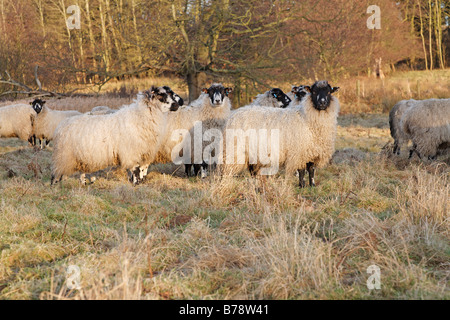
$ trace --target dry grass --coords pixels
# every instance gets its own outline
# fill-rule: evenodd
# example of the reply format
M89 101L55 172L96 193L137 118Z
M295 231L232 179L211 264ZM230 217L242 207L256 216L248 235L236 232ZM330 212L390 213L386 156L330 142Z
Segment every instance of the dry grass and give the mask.
M316 172L316 188L297 189L295 177L278 176L266 178L212 176L204 180L184 177L182 170L172 165L154 165L145 183L137 187L130 186L121 170L105 170L93 185L81 187L75 177L65 180L60 186L49 188L51 150L35 151L15 139L1 139L0 147L0 298L5 299L417 299L450 299L448 287L450 274L449 159L441 158L436 163L408 162L404 153L400 158L391 156L389 131L386 114L342 115L339 120L336 154L331 165ZM77 265L81 272L81 290L68 290L66 272L69 265ZM381 290L368 290L366 284L368 278L367 267L374 264L381 269Z

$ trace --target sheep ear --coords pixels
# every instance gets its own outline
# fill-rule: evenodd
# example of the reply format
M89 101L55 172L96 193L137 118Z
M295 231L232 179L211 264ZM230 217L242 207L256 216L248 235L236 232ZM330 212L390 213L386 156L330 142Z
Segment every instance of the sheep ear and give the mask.
M304 86L304 88L307 92L311 92L311 87L309 86Z
M225 88L225 93L228 97L228 94L232 92L234 90L231 88Z
M294 93L296 93L298 91L299 87L295 86L292 86L291 92Z
M203 88L202 91L204 93L208 93L208 89L207 88Z
M334 93L338 91L339 89L339 87L334 87L331 89L331 93Z

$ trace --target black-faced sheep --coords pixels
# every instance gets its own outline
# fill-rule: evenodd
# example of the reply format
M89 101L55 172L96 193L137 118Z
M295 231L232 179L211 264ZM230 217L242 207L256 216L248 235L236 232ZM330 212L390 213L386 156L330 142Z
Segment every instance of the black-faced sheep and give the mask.
M52 159L52 183L59 181L63 175L71 175L78 171L85 173L91 173L110 166L120 166L128 170L130 180L134 185L140 183L142 178L142 168L146 167L153 162L159 149L165 133L168 112L177 110L179 105L173 91L168 87L152 87L151 89L138 95L136 103L123 107L115 113L106 115L84 115L66 120L58 127L55 133L55 144Z
M29 105L25 104L17 104L15 105L6 106L0 108L0 138L6 138L17 137L22 140L30 142L30 144L34 145L35 141L33 138L33 127L35 119L35 113Z
M264 93L257 95L253 102L247 107L258 106L270 107L281 108L286 108L291 102L291 98L287 95L279 88L273 88Z
M191 155L186 156L185 165L185 171L188 177L192 175L192 167L194 167L194 174L197 175L201 169L204 176L207 165L202 156L194 165L194 145L201 149L204 141L195 141L194 138L202 139L204 131L214 128L222 128L231 111L231 103L227 95L233 90L230 88L226 88L221 84L214 83L208 88L204 88L201 95L187 106L179 109L177 113L170 113L168 116L166 135L157 156L157 161L165 163L171 162L180 155L181 149L188 152L190 151ZM194 128L202 127L201 136L195 138Z
M33 129L33 135L35 139L40 139L42 143L41 144L41 148L48 144L49 142L53 140L55 131L59 124L63 121L69 118L76 116L83 115L80 112L72 110L63 111L57 110L53 110L45 106L45 101L39 99L35 99L31 104L33 109L36 113L35 118ZM45 140L45 144L42 142Z
M310 92L299 105L283 109L258 107L234 112L227 122L224 131L225 137L224 172L235 173L247 168L255 173L265 168L264 174L272 174L278 171L278 167L284 167L287 174L298 172L299 176L299 187L305 187L304 176L307 169L310 175L310 186L314 185L314 177L315 167L322 167L329 163L334 151L337 125L337 118L340 107L338 99L331 95L339 89L330 86L327 81L317 81L310 87L306 85L305 89ZM255 140L243 148L235 144L235 137L239 141L239 137L244 137L243 143L250 130L260 131L258 147ZM268 153L262 160L261 147L262 141ZM272 144L269 149L267 141L270 133ZM261 140L261 129L264 134ZM244 153L239 154L238 148ZM270 163L271 169L266 168ZM278 140L273 138L278 136ZM259 153L255 154L257 149Z

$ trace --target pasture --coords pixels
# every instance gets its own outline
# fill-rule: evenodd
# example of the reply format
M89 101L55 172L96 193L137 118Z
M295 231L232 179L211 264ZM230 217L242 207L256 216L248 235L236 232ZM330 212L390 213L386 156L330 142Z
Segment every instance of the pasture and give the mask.
M379 104L376 110L359 109L350 88L342 93L335 154L330 165L317 171L315 188L298 189L298 178L282 174L272 177L222 177L214 174L205 179L184 177L183 167L167 164L153 164L144 183L135 187L128 183L125 171L113 168L103 170L93 185L81 186L76 175L50 188L51 144L47 150L34 149L15 138L0 139L0 299L420 299L449 299L448 283L450 274L449 157L440 157L436 162L408 161L406 148L399 157L393 156L387 112L393 104L387 101L409 93L393 90L381 97L364 93L368 106ZM108 103L100 98L71 98L48 102L49 106L55 108L76 102L77 109L84 112L97 105L119 106L131 102L130 98L114 98ZM368 268L373 265L380 267L381 289L368 290ZM71 265L80 269L81 289L69 290L67 269ZM441 85L439 94L445 94L445 84ZM422 90L422 95L438 95Z

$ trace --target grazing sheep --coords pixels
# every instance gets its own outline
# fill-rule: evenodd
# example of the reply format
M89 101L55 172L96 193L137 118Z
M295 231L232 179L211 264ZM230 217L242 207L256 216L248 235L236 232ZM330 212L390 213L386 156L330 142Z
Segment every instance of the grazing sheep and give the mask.
M174 96L174 92L168 87L152 87L151 89L138 95L137 101L129 106L125 106L113 114L103 115L84 115L67 120L58 127L55 133L55 143L52 161L52 183L60 181L63 175L71 175L78 171L85 173L92 173L107 167L119 165L128 171L131 182L135 185L142 181L142 169L153 162L159 149L165 133L167 113L178 109L179 105Z
M256 106L262 106L280 108L286 108L290 104L291 100L288 95L284 94L282 90L278 88L272 88L272 89L262 94L257 95L253 102L247 106L249 107Z
M414 105L405 111L400 123L402 129L411 139L413 143L413 147L410 151L410 159L415 151L420 158L426 157L430 160L436 159L439 150L450 148L450 99L428 99L428 100L415 101Z
M29 105L25 104L18 104L14 105L6 106L0 108L0 138L4 138L17 137L22 140L27 141L34 146L35 143L35 139L33 139L33 127L35 119L35 112L31 109Z
M91 115L100 115L109 114L117 112L117 110L116 109L112 109L106 106L96 106L98 107L94 107L91 111L86 114Z
M410 137L401 129L400 124L401 119L405 111L415 104L416 100L412 99L410 100L402 100L395 104L391 110L389 114L389 118L390 132L394 140L394 144L393 153L399 155L401 150L401 146L409 141Z
M305 89L310 92L303 100L301 104L284 110L280 109L263 107L248 108L234 112L227 122L224 131L225 136L224 171L232 173L248 168L253 175L269 164L278 171L278 166L283 166L288 174L299 172L299 186L304 187L305 168L309 173L310 186L315 186L314 177L315 167L322 167L329 163L334 151L337 123L337 118L340 106L338 99L330 94L337 92L338 88L330 86L327 81L317 81L310 87L306 85ZM262 159L261 150L261 143L265 143L270 133L270 140L277 142L268 149L266 144L265 148L268 152L266 159ZM255 145L256 142L245 144L245 136L250 137L252 130L259 131L259 147ZM257 147L259 151L258 156L250 151ZM238 142L243 136L244 142L244 148ZM265 139L261 139L261 132L265 132ZM275 173L265 167L265 172ZM278 135L279 140L271 140ZM236 137L238 144L233 143Z
M40 139L42 143L41 144L41 148L43 148L54 138L54 134L56 129L61 122L69 118L76 116L83 115L80 112L71 110L65 111L53 110L45 106L45 101L40 99L36 99L31 103L33 109L36 113L33 129L33 135L35 139ZM45 145L43 142L45 138Z

